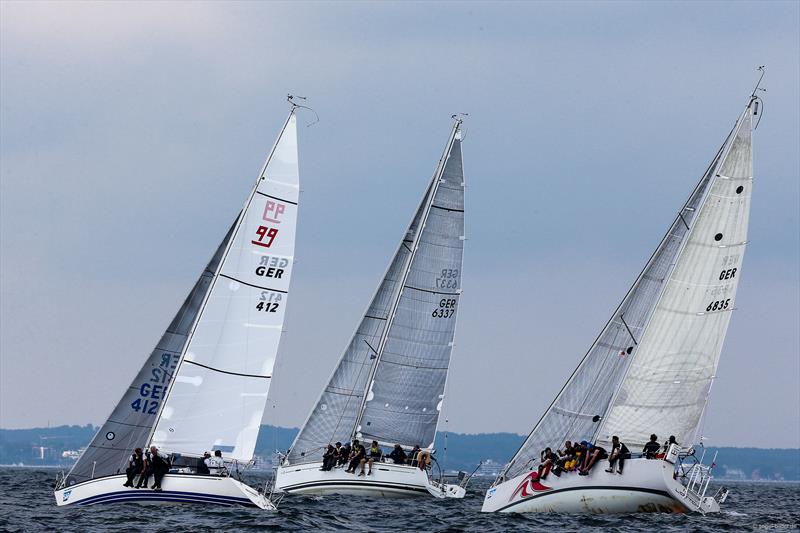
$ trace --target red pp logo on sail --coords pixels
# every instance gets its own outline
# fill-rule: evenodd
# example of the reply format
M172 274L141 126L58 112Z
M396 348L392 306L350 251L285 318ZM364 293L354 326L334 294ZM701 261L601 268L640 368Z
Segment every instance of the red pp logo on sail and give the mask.
M262 217L264 221L274 224L280 224L282 215L284 214L286 207L283 203L267 199ZM255 245L269 248L273 242L278 233L278 228L261 225L256 229L257 240L251 240L251 243Z

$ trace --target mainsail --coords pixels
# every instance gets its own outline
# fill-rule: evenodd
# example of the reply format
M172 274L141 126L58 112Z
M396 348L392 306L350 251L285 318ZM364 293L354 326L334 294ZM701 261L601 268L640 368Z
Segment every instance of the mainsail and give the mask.
M464 181L462 164L460 120L456 120L440 163L383 279L327 385L292 446L288 457L290 464L318 460L320 450L329 443L348 440L353 437L389 444L432 447L445 387L461 291L461 275L464 235Z
M164 451L197 457L207 450L221 450L226 458L242 461L251 461L260 426L282 330L293 262L299 187L296 120L293 108L241 213L190 333L152 435L152 443Z
M179 360L183 347L233 231L232 226L203 272L153 351L114 409L65 479L67 486L94 478L117 474L126 467L128 458L136 447L144 447L154 425L159 407Z
M498 479L508 479L526 471L538 461L540 451L547 447L560 447L566 439L597 439L605 444L615 434L630 445L643 444L653 431L660 436L676 435L681 443L692 439L705 405L732 310L746 240L751 180L751 131L754 100L751 100L655 251L613 315L569 379Z

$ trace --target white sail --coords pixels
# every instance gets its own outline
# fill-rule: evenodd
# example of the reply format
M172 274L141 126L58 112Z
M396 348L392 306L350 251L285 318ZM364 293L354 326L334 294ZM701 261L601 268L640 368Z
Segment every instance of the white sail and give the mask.
M461 284L461 269L464 237L463 202L464 179L462 167L460 121L457 120L439 166L370 304L328 383L295 440L288 457L290 463L317 461L324 445L337 441L344 442L356 436L388 443L432 445L442 399L452 345Z
M624 442L644 445L652 432L663 438L673 434L680 443L690 445L706 404L735 302L747 237L752 179L751 126L753 106L748 106L739 122L732 141L718 168L705 201L702 205L677 262L670 275L647 329L641 339L635 355L597 437L607 442L617 434Z
M152 443L164 451L197 456L208 450L221 450L226 458L249 462L253 454L281 336L293 263L299 184L296 120L292 111L244 208L185 347L174 379L152 436Z
M601 441L615 434L631 445L645 441L653 431L660 428L659 436L679 435L688 426L694 427L705 403L732 307L732 293L738 280L749 206L749 183L735 185L731 193L726 187L741 178L743 165L750 169L749 149L752 101L732 130L644 268L572 375L498 479L510 479L526 471L539 460L539 453L546 447L561 447L565 440L593 439L596 435ZM654 337L665 324L664 311L675 317L682 313L699 318L688 331L688 322L676 320L668 327L671 344L655 351ZM664 386L667 379L685 387L693 380L697 386L693 392ZM710 279L708 268L715 264L720 267L714 276L729 271L723 281ZM713 292L719 297L700 306L698 302ZM633 413L640 417L627 430L622 431ZM629 403L635 382L638 396L635 405ZM678 290L672 279L687 282ZM630 387L622 387L625 376L630 376ZM715 314L706 321L698 313ZM689 395L678 398L669 394L685 392ZM632 361L643 361L644 366L634 367ZM709 235L700 233L712 230L711 226L718 228ZM651 387L655 393L649 396L645 391ZM696 372L691 378L686 375L687 370ZM679 305L674 301L686 298L686 302ZM731 264L722 269L722 259ZM670 408L669 418L661 408ZM657 391L655 375L661 382ZM653 360L661 361L648 369ZM675 265L683 265L676 273Z

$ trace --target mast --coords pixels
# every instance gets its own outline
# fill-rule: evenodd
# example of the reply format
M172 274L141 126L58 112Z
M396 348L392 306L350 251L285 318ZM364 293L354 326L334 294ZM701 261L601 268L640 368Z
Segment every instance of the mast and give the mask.
M164 409L171 394L175 383L175 379L185 362L187 349L190 345L208 303L210 296L213 292L219 278L222 269L239 232L240 228L257 193L260 183L266 179L265 173L282 138L286 129L293 117L297 108L301 106L292 101L292 97L290 94L287 99L291 106L287 117L273 145L243 206L221 258L214 272L213 278L205 294L198 313L195 317L187 339L182 348L179 361L171 377L168 389L164 395L156 416L156 420L151 429L147 439L148 447L152 444L158 423L162 418Z
M458 131L464 119L454 116L454 123L444 152L439 161L431 183L425 204L422 218L416 230L413 247L405 264L402 276L391 306L386 325L382 332L378 346L375 352L376 357L368 375L358 412L351 434L351 441L358 433L375 375L380 364L381 359L397 310L409 273L420 244L419 238L425 226L449 156Z

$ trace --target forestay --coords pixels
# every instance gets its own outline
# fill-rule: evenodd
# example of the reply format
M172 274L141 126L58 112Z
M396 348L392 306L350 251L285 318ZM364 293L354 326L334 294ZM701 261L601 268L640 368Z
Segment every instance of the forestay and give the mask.
M735 302L747 237L752 179L751 106L748 106L739 122L732 142L712 181L708 195L699 212L638 349L600 431L599 438L608 441L612 435L618 435L625 442L643 446L651 432L663 438L673 434L679 443L691 445L708 397Z
M290 464L318 460L323 446L336 441L344 442L353 437L363 413L362 429L368 421L370 431L360 433L361 438L371 437L381 425L389 431L377 437L381 442L431 444L430 427L435 431L452 344L461 276L461 261L463 246L463 180L460 132L456 123L439 168L435 174L380 284L328 383L293 444L288 457ZM373 375L375 384L369 402L364 397ZM407 423L409 437L392 430ZM386 414L372 408L376 401L383 401ZM411 264L410 259L418 243L417 259ZM399 290L404 278L407 288L401 296ZM396 372L399 368L407 369L403 375ZM390 332L385 336L387 325L391 322ZM427 217L424 231L419 230ZM381 370L385 360L387 371ZM402 396L402 404L394 402Z
M648 346L644 344L647 328L682 250L701 210L716 182L716 176L723 154L727 153L733 139L738 139L743 122L748 132L750 125L749 114L745 113L728 136L690 196L673 221L665 236L604 328L565 385L535 427L520 449L505 468L499 479L508 479L526 471L538 462L540 451L547 447L561 447L565 440L592 439L596 436L609 440L612 433L625 438L629 444L638 443L655 429L650 411L631 431L604 431L600 434L600 421L612 417L606 415L630 365ZM674 400L659 395L650 406L665 405ZM709 248L726 243L712 240L707 242L702 245ZM679 342L688 347L697 337L687 337ZM620 428L625 425L622 416L614 427ZM731 238L742 235L731 228ZM620 394L619 401L626 402L627 395ZM719 331L708 330L709 335L719 335ZM697 356L686 353L687 360ZM685 398L674 403L686 403ZM677 337L677 329L670 333ZM618 410L616 416L622 415L622 411ZM729 316L729 312L719 313ZM721 337L716 342L721 345Z
M188 341L152 437L152 443L165 451L198 456L209 450L221 450L226 458L249 462L252 457L267 397L271 375L281 336L293 262L299 183L295 114L291 112L243 210Z
M94 478L117 474L126 468L128 458L136 447L144 447L156 420L156 415L179 359L191 327L194 322L233 231L232 226L203 272L153 351L112 412L69 473L65 480L67 486Z

